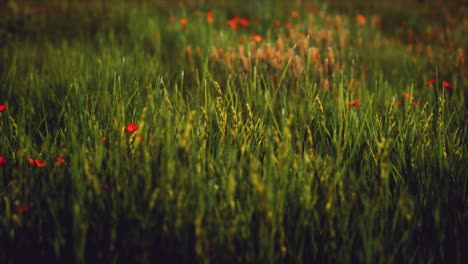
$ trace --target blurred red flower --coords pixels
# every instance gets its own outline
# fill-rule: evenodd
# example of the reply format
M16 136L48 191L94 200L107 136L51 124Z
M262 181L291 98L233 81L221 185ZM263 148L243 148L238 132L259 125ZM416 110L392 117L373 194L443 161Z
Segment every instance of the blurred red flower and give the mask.
M212 11L208 11L205 13L206 21L209 23L213 23L214 19L213 13Z
M351 107L359 107L360 105L360 103L358 99L353 100L355 101L348 102L348 106Z
M296 18L299 17L299 13L296 11L292 11L291 14L291 16Z
M0 155L0 168L3 168L6 164L6 158L5 157Z
M19 213L24 213L30 210L30 207L26 205L24 206L17 207L19 208L17 209Z
M453 85L449 82L445 81L443 81L443 87L446 89L453 89Z
M128 134L132 134L136 132L138 128L137 124L133 123L131 123L127 125L125 129L125 132Z
M35 159L29 158L28 161L31 165L34 165L38 167L45 167L46 165L45 161L39 159Z
M406 99L410 99L412 96L412 94L405 92L403 92L402 95L402 97Z
M427 81L427 85L431 86L435 84L436 82L436 80L435 79L431 79Z
M179 21L182 26L183 26L187 25L188 21L186 18L181 18Z
M0 112L2 112L6 110L8 108L7 105L3 104L0 104Z
M58 163L63 165L63 163L64 165L66 161L64 156L57 156L55 159L56 163L57 161Z

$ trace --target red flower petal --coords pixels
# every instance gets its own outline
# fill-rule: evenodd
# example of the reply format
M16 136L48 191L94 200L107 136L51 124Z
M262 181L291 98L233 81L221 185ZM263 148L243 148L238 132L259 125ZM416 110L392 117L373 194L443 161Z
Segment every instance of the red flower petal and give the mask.
M431 79L427 81L427 85L431 86L435 84L436 82L436 80L435 79Z
M125 130L127 134L132 134L136 132L138 128L137 125L138 124L132 123L131 123L127 125Z
M443 81L443 87L446 89L453 89L453 85L450 83L446 81Z
M46 165L45 161L39 159L35 159L34 162L35 165L39 167L45 167Z
M3 104L0 104L0 112L2 112L6 110L8 108L7 105Z
M355 100L350 102L348 102L348 106L351 107L359 107L360 105L360 103L358 99Z
M18 212L21 213L22 213L26 212L30 210L30 207L26 205L27 206L21 206L18 208Z
M6 158L5 157L0 155L0 168L3 168L6 164Z

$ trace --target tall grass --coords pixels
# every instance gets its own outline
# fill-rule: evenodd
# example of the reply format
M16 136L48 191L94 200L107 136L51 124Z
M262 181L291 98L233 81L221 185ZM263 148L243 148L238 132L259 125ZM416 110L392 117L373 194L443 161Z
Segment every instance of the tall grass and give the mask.
M463 262L466 258L468 203L466 107L467 63L465 59L467 23L462 11L441 18L428 28L404 25L392 31L384 26L395 17L393 13L360 14L363 9L340 13L316 3L270 4L265 12L230 3L186 4L167 9L163 4L157 8L146 3L110 6L96 0L87 7L70 4L27 9L11 6L4 11L0 56L0 103L8 106L0 115L0 154L7 162L0 165L0 247L0 260L6 263L24 262L30 258L63 262L212 262L216 263L275 262ZM248 20L250 25L233 30L227 22L237 15ZM411 5L407 16L429 21ZM133 122L138 128L134 134L125 127ZM207 11L213 11L214 23L206 21ZM457 16L463 23L451 23Z

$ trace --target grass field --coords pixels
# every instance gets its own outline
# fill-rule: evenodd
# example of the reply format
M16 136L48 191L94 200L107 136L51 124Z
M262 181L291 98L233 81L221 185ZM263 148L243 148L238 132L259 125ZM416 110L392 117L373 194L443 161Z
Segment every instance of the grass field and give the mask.
M24 263L31 260L66 263L173 263L183 262L224 263L466 263L468 239L468 148L467 144L468 106L468 11L461 1L279 1L189 1L8 1L0 6L0 263Z

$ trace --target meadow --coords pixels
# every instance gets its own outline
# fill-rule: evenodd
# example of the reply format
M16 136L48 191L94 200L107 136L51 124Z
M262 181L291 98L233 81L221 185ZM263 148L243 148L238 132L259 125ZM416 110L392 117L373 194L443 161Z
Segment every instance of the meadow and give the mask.
M461 1L283 1L279 0L237 1L8 1L0 6L0 263L25 263L31 260L52 263L350 263L465 263L468 240L467 113L468 97L468 9Z

